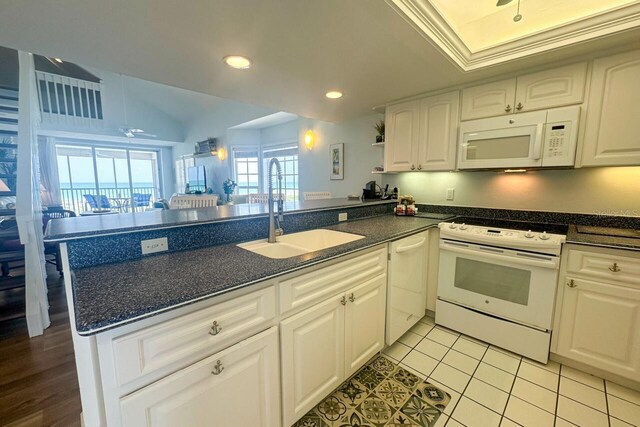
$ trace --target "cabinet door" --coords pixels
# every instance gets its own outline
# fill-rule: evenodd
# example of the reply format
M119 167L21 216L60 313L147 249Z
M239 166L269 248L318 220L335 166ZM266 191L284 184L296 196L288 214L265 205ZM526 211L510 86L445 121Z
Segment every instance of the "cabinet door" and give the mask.
M566 277L564 283L560 283L564 288L557 339L557 352L561 355L636 381L640 381L640 307L640 289L629 288L615 285Z
M419 115L420 101L413 101L389 106L386 110L386 123L387 129L385 135L385 171L406 171L411 170L416 167L418 131L419 127Z
M346 292L347 298L345 325L345 377L348 377L354 373L384 347L385 324L386 288L386 275L382 275Z
M322 399L331 393L344 379L344 317L346 298L341 294L308 309L281 322L281 347L283 410L284 425L289 426L294 423Z
M254 426L275 427L280 425L280 399L278 349L278 328L274 327L264 332L258 334L125 397L120 402L123 426L132 426L173 427L180 426L190 427L201 426Z
M459 92L456 91L437 96L426 98L421 101L418 144L418 170L432 171L449 170L455 169L455 164L457 147L456 143L459 120Z
M514 78L477 86L467 88L462 91L462 106L461 119L466 120L510 114L514 112L514 104L516 88L516 79Z
M421 318L425 315L427 284L427 261L428 231L421 233L390 243L390 257L388 271L388 294L386 340L388 346L394 342Z
M586 115L586 125L583 143L583 154L582 165L587 166L628 165L640 165L640 102L640 86L638 82L640 78L640 50L595 60L593 64L593 70Z
M567 105L583 103L587 64L585 62L562 67L517 77L517 86L515 102L515 111L520 112L558 107Z

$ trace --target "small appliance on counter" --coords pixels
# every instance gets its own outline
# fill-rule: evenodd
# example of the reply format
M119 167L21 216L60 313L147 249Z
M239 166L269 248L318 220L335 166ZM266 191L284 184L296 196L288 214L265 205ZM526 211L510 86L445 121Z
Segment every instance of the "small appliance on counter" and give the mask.
M399 196L398 201L398 205L394 209L395 214L399 216L414 216L417 212L418 209L415 205L415 199L410 195L406 195L404 196Z

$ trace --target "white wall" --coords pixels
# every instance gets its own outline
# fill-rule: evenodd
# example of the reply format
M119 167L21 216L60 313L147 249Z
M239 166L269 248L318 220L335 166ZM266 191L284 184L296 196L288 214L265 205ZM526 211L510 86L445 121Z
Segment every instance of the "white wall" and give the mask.
M333 197L345 197L350 194L361 195L365 183L374 179L380 184L380 175L375 175L371 173L374 166L381 166L383 162L383 153L381 147L372 147L377 133L373 125L384 117L380 114L372 114L366 116L338 123L331 123L308 119L300 119L298 134L301 142L299 159L300 179L300 192L309 191L330 191ZM330 165L329 146L335 143L344 143L344 180L330 180ZM315 145L311 151L307 150L303 143L305 132L310 129L314 131L316 138Z
M88 129L75 127L71 125L52 123L43 123L41 128L45 130L60 130L74 132L91 133L121 137L124 135L119 132L119 128L125 126L139 128L156 135L159 140L180 142L184 141L184 128L181 122L152 106L140 101L127 91L127 82L133 79L127 77L123 78L118 74L86 67L84 68L101 79L103 84L102 99L104 126L100 128ZM126 119L123 103L123 81L124 83L124 97L126 104Z
M418 172L384 176L383 182L398 186L401 194L412 194L418 202L432 204L562 212L635 216L640 216L640 167L608 167L561 170L530 171L524 174L509 174L502 172L485 171L471 172ZM455 201L445 201L446 188L455 188Z
M375 142L376 132L373 125L384 117L378 113L339 123L331 123L304 118L278 125L256 130L252 129L227 129L233 126L272 113L260 108L238 103L233 109L227 108L223 111L211 111L195 122L187 131L187 142L173 148L174 158L193 153L193 142L211 137L219 138L219 145L228 150L231 145L268 145L294 141L298 140L299 152L299 173L300 191L330 191L334 197L345 197L349 194L361 194L364 184L371 180L380 180L380 175L371 174L372 167L382 165L383 155L381 148L370 145ZM196 165L205 165L207 176L207 184L217 193L222 193L222 182L231 176L231 160L230 155L225 162L213 157L197 158ZM330 169L329 146L334 143L345 143L345 167L344 180L330 180ZM309 129L314 131L316 138L315 146L310 152L302 143L304 134Z
M235 126L276 112L271 109L233 101L229 101L219 108L215 108L205 112L189 124L185 130L185 142L173 147L173 156L174 160L183 155L193 154L195 150L195 142L204 140L210 137L218 138L218 146L228 151L231 144L248 144L260 135L258 131L228 129ZM207 177L207 185L212 188L215 193L223 194L222 182L230 177L229 168L229 157L225 160L220 160L216 157L200 157L196 159L196 165L204 165Z

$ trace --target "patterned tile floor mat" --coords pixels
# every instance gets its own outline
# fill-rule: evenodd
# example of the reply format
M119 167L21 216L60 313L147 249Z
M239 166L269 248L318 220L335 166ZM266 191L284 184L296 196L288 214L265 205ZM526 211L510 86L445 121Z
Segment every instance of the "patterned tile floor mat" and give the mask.
M396 427L433 427L442 412L451 399L450 395L412 373L401 367L391 360L380 355L371 361L345 382L333 393L322 401L297 422L293 427L381 427L385 426Z

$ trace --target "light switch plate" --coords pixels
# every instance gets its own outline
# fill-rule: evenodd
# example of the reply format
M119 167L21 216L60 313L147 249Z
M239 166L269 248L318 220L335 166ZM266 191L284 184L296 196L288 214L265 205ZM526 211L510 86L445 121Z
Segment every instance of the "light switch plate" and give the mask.
M338 216L338 221L347 221L348 217L348 215L345 211L344 213L339 213Z
M447 201L451 201L454 200L454 196L455 190L454 188L448 188L446 191L446 199Z
M141 241L142 253L144 255L149 254L166 251L168 250L168 241L166 237L161 238L151 239Z

